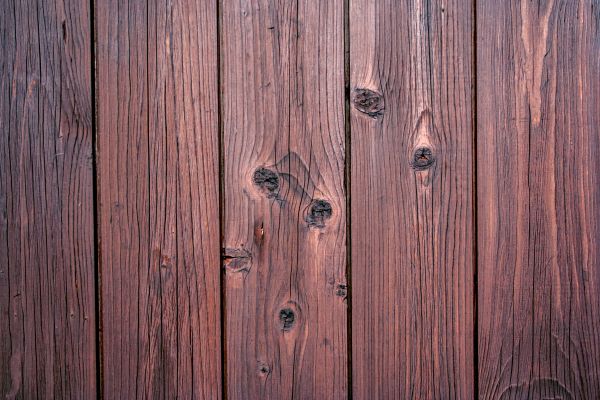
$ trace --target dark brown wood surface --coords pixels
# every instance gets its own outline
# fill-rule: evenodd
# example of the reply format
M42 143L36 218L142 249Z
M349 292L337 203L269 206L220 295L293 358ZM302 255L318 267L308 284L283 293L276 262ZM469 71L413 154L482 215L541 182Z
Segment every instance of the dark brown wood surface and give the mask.
M226 325L227 393L229 399L338 399L347 397L347 340L346 220L344 182L345 131L344 126L344 5L342 1L266 1L222 2L221 64L224 183L224 251Z
M351 191L352 349L353 393L355 399L469 399L474 397L473 311L472 148L472 8L470 2L413 0L404 2L353 0L350 11Z
M219 399L221 395L219 212L219 179L216 3L211 1L161 0L124 2L114 0L96 2L97 43L97 64L100 260L102 295L103 390L105 398L188 398Z
M478 184L479 288L479 385L481 399L600 399L600 268L600 4L596 1L508 1L478 0L477 5L477 67Z
M90 6L87 2L52 0L42 2L7 0L0 5L0 344L0 394L2 398L78 399L96 397L96 347L94 252L93 192L91 59L92 55Z

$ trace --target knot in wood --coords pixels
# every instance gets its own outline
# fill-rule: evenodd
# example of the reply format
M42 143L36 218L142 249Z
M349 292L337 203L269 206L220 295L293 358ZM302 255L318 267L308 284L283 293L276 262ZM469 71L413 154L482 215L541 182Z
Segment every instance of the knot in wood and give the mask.
M289 308L285 308L279 311L279 319L281 323L281 327L283 331L288 331L293 327L295 320L295 314L293 310Z
M262 362L260 362L258 366L259 373L262 375L268 375L270 372L270 368L266 363Z
M264 167L259 167L261 168L256 169L253 175L253 183L261 189L262 191L266 192L268 197L272 197L276 195L279 187L279 177L277 173Z
M340 297L346 298L347 294L347 286L348 285L341 283L337 285L336 290L336 295Z
M418 171L427 170L435 161L433 154L431 149L427 147L419 147L414 151L413 156L411 163L412 168Z
M384 106L384 100L382 95L369 89L360 88L354 90L353 97L353 103L356 109L361 112L373 118L377 118L383 114Z
M328 201L320 199L316 199L312 201L308 215L306 217L306 221L310 227L325 227L324 222L332 216L332 206Z

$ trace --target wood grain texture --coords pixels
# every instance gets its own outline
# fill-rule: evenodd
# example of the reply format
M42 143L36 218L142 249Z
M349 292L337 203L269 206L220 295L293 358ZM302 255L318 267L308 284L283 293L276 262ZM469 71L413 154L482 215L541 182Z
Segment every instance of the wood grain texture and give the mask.
M353 395L355 399L468 399L474 397L473 311L472 126L472 7L470 2L429 0L393 1L352 0L350 9L351 181L352 331Z
M600 81L600 3L589 0L506 1L478 0L477 5L478 169L479 295L479 342L480 398L487 399L600 399Z
M96 394L95 312L92 135L91 46L90 10L87 2L51 0L41 2L5 0L0 7L0 316L0 398L51 398L70 399L93 398Z
M346 221L344 182L344 9L342 0L322 2L300 0L288 1L254 0L222 3L221 50L224 183L224 264L226 288L226 322L227 390L229 399L338 399L347 397L346 266Z
M219 399L221 395L219 208L218 171L218 123L216 2L210 1L182 0L122 1L97 1L97 50L98 141L101 259L103 316L103 385L105 398L192 398Z

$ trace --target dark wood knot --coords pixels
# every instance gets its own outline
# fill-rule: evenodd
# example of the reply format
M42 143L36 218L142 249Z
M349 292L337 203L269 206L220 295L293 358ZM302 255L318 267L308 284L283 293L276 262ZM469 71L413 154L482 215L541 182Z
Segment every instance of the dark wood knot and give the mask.
M311 202L310 209L305 219L309 227L317 227L321 228L325 226L325 221L331 217L333 212L331 204L328 201L320 199L316 199Z
M434 164L435 160L431 149L427 147L419 147L414 151L413 156L411 163L412 168L418 171L422 171L428 169Z
M340 297L346 298L347 296L347 285L342 283L341 283L337 285L336 290L336 295Z
M267 197L276 197L279 187L279 175L275 172L269 169L261 167L254 171L253 178L253 183L262 191L266 193Z
M260 375L267 375L271 372L270 368L267 364L263 362L259 362L258 366L258 370Z
M279 311L279 320L281 324L281 329L284 331L290 331L293 326L295 322L295 314L293 310L289 308L285 308Z
M376 118L383 115L384 105L384 99L381 94L368 89L358 88L353 91L353 103L356 109L361 112L373 118Z

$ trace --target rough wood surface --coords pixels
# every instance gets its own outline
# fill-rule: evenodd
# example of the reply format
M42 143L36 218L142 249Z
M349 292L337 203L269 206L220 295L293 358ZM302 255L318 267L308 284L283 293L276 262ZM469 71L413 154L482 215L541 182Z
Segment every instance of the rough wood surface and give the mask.
M3 0L0 7L0 398L96 398L101 390L104 398L301 399L599 399L600 391L600 5L597 0L326 0Z
M479 384L481 399L600 399L600 31L600 3L589 0L507 1L479 0L477 9L478 167L479 265Z
M103 326L103 385L105 398L192 398L219 399L221 395L219 256L218 123L216 3L212 1L180 0L125 1L97 1L97 67L100 254L102 280Z
M297 0L291 1L252 0L222 3L221 50L224 187L224 236L223 265L225 274L227 389L228 399L338 399L347 397L346 260L346 221L344 183L344 6L341 0L322 2Z
M87 2L51 0L41 2L5 0L0 7L0 325L0 398L78 399L96 397L95 309L92 135L91 47L90 8Z
M353 396L357 399L474 399L473 277L472 187L472 7L470 2L458 1L417 0L398 2L389 1L353 0L350 5L351 175L351 243Z

